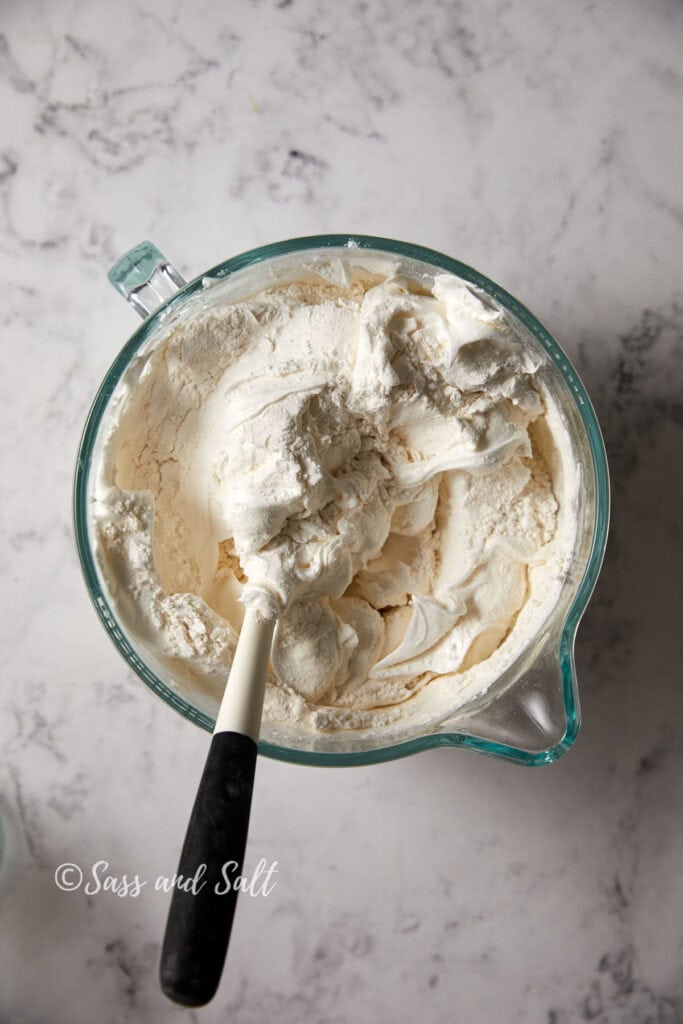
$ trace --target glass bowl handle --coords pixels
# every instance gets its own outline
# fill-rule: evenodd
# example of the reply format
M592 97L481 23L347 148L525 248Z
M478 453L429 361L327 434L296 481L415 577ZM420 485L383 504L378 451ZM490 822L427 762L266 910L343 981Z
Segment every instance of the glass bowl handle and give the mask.
M143 241L124 254L109 271L108 278L110 282L124 297L138 314L145 319L187 283L176 269L150 241Z

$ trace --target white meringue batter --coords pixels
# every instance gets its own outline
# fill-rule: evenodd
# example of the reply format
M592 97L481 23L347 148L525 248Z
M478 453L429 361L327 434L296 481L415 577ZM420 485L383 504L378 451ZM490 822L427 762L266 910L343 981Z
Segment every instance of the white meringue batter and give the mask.
M502 314L462 281L444 273L430 289L409 279L349 264L340 274L319 272L299 283L275 284L243 300L216 305L177 327L146 356L110 428L96 509L100 566L127 628L175 668L218 688L227 677L245 604L279 617L264 716L323 730L378 727L410 711L411 700L420 690L441 688L440 705L451 710L488 687L505 662L522 650L555 601L572 554L575 477L564 423L538 374L544 357L519 340Z

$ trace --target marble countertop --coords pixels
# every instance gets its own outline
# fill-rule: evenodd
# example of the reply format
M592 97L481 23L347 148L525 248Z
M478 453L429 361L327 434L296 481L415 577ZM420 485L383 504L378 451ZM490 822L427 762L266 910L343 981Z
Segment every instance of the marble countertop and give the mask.
M581 1021L673 1024L683 1019L683 703L680 610L683 404L682 7L673 0L623 0L563 5L517 0L322 3L314 0L116 3L37 0L5 7L0 38L0 256L3 276L2 473L3 670L0 787L6 849L0 873L0 1019L3 1023L184 1022L504 1021L508 1024L570 1024ZM188 277L247 247L282 238L329 231L354 231L413 240L471 263L523 299L566 348L585 380L604 429L613 480L613 522L605 569L579 632L577 656L585 726L572 752L552 768L525 769L448 748L372 768L320 770L263 760L259 765L247 862L278 860L278 884L267 898L241 899L220 994L205 1011L174 1008L160 993L155 975L168 898L147 888L136 898L60 891L53 880L59 864L108 862L113 875L172 875L208 737L167 709L125 667L96 619L80 577L71 530L70 490L78 438L96 386L136 320L107 284L105 271L122 251L150 237Z

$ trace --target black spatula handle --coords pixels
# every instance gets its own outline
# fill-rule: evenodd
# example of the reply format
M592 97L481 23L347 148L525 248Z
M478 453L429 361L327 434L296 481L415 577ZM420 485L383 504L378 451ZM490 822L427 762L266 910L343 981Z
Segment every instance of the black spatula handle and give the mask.
M214 734L190 819L178 869L178 876L173 893L161 955L160 976L162 990L170 999L184 1006L200 1006L211 1000L218 986L227 951L238 893L232 884L242 872L249 820L258 744L249 737L236 732L226 731Z

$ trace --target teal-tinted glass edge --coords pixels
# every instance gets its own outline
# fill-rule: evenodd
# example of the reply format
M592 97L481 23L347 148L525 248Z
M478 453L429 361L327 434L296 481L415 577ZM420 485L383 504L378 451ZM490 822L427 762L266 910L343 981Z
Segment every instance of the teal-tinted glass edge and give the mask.
M211 733L214 721L173 692L141 661L126 640L99 585L87 531L87 494L92 450L105 407L131 359L156 326L160 318L202 289L204 278L223 278L245 267L273 257L307 249L344 247L385 251L438 266L483 289L523 323L553 359L568 384L587 433L595 473L596 513L592 546L584 575L562 629L559 653L566 724L565 734L559 742L546 750L534 754L511 746L458 733L439 733L369 751L338 753L293 750L261 740L258 752L278 760L312 766L361 766L401 758L433 747L457 746L532 767L554 762L571 748L580 728L580 710L574 665L574 641L578 625L595 585L604 556L609 522L609 478L605 449L598 421L587 393L568 357L535 316L506 290L473 268L437 251L411 243L376 236L336 234L295 238L249 250L217 265L191 281L138 327L111 365L94 400L85 423L77 458L73 494L73 517L76 546L87 589L100 620L120 654L152 691L186 718Z

